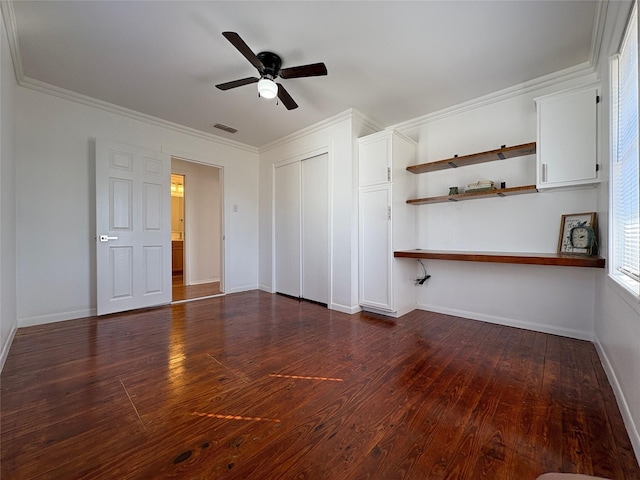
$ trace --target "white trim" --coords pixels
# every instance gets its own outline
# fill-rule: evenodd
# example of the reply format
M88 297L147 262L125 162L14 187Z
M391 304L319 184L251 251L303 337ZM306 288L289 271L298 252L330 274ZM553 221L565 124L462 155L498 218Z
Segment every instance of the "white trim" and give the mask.
M597 67L599 59L600 51L602 47L602 43L607 15L608 4L608 0L605 0L597 2L593 28L591 38L589 62L595 69Z
M17 33L17 28L14 9L13 6L13 1L0 1L0 8L3 17L10 50L16 79L16 80L19 85L24 76L19 43Z
M18 320L18 324L20 328L25 327L40 325L89 317L93 317L97 315L97 311L96 308L87 309L65 312L23 318Z
M11 330L6 340L6 341L2 347L2 351L0 353L0 372L2 371L8 356L11 346L16 334L18 327L14 325Z
M350 315L358 313L362 311L362 309L359 305L353 306L342 305L342 304L331 303L329 306L329 309L333 310Z
M193 281L188 284L188 286L198 285L210 283L220 282L220 278L218 277L216 278L208 279Z
M257 288L256 284L246 284L248 285L243 285L235 287L224 292L224 294L229 295L227 294L239 293L249 291L257 290Z
M314 134L344 121L356 118L361 124L376 130L382 130L382 128L371 120L353 108L352 108L312 125L285 136L259 148L261 154L297 140Z
M116 114L152 125L166 128L184 134L214 142L223 145L254 153L259 153L257 148L240 142L234 141L175 123L100 100L52 85L28 77L24 77L17 82L19 86L54 96L108 112Z
M587 75L595 72L595 67L588 62L587 62L514 86L473 99L469 101L434 112L400 123L387 127L387 129L394 129L401 132L428 124L430 122L459 114L502 101L519 96L523 94Z
M258 289L267 293L274 294L276 293L274 289L270 286L262 284L258 284Z
M167 128L177 132L207 140L223 145L258 154L258 148L243 143L228 139L206 132L178 124L103 101L62 88L25 76L22 64L19 40L12 0L1 0L0 7L5 25L17 83L19 86L99 109L153 125Z
M429 304L418 304L416 309L439 313L496 324L556 335L589 341L593 341L594 334L590 331L584 331L540 324L532 322L484 314L468 311L456 309L444 308Z
M611 363L597 335L595 335L594 342L600 360L609 382L612 388L622 417L634 451L637 458L640 458L640 434L638 428L635 423L624 394Z

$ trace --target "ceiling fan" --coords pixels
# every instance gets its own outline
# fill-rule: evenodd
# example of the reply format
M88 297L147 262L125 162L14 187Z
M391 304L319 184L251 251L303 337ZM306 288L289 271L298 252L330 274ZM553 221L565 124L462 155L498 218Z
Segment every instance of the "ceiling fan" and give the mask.
M277 95L287 109L291 110L299 107L283 86L274 80L278 77L285 79L327 75L327 70L324 63L317 63L286 68L281 68L282 62L281 57L272 52L266 51L255 54L236 32L223 32L223 36L257 69L261 78L249 77L216 85L219 90L226 90L258 82L259 96L266 98L273 98Z

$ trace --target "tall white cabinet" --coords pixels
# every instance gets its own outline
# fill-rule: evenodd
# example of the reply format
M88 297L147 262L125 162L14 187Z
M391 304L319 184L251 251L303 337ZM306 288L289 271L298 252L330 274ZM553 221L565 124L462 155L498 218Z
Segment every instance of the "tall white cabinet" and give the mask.
M415 163L416 155L416 142L394 131L383 131L359 139L359 302L362 309L393 316L401 316L415 308L415 293L414 282L417 270L414 262L392 257L394 250L410 249L415 247L415 210L405 202L416 194L416 181L414 176L407 172L406 167Z

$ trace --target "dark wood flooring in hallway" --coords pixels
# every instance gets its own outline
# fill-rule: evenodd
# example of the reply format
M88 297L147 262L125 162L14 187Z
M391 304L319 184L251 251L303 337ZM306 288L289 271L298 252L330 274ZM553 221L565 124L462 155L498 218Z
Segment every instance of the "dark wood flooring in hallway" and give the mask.
M8 479L452 479L532 480L545 471L586 473L618 480L640 478L640 473L614 397L592 343L417 310L396 320L371 314L344 315L314 304L257 291L253 291L146 310L19 329L1 375L1 479Z

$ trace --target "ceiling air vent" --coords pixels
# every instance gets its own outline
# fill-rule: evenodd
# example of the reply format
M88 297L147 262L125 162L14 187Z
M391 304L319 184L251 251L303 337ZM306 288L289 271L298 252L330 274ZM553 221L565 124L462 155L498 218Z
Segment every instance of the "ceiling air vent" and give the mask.
M238 130L234 128L223 124L217 123L213 126L213 127L227 132L233 134L237 132Z

